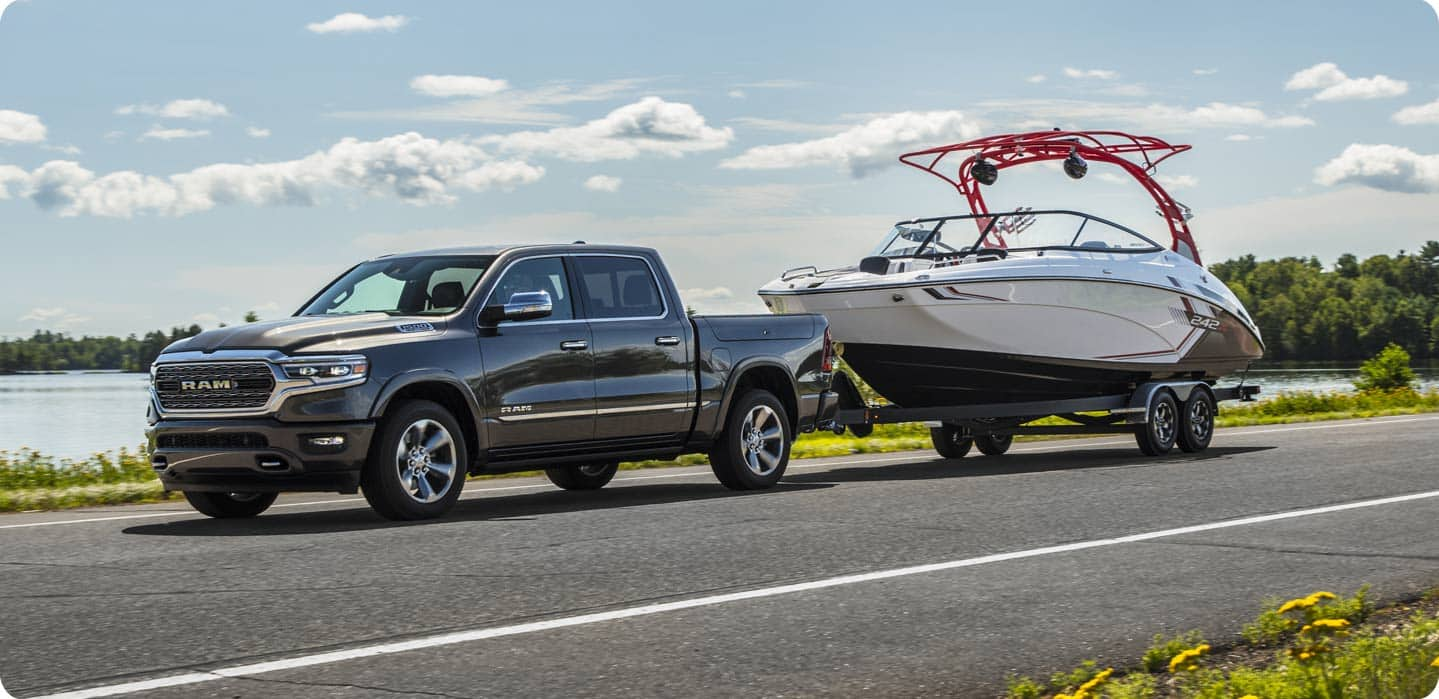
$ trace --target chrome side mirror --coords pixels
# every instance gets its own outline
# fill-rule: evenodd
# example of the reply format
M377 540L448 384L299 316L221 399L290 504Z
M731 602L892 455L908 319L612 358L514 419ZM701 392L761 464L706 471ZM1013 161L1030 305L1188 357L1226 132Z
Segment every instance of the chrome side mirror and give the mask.
M530 320L546 317L551 315L553 311L553 302L550 294L545 290L528 292L518 292L512 295L509 300L501 306L501 313L502 319L515 321Z

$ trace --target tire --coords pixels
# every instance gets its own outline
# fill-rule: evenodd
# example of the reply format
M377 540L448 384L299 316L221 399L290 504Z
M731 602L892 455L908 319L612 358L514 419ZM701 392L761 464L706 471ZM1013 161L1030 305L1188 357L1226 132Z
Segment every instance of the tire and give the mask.
M461 494L468 468L468 455L462 432L455 418L443 407L431 401L409 400L394 406L383 419L361 474L361 488L366 499L374 510L383 517L393 520L413 520L439 517L449 510Z
M1202 388L1195 388L1184 403L1180 413L1180 425L1177 437L1177 443L1181 450L1188 453L1200 452L1208 447L1213 437L1216 412L1216 405L1213 397L1209 391Z
M601 488L611 481L618 471L619 462L608 462L607 463L585 464L554 467L545 469L546 476L555 485L566 490L596 490Z
M946 424L930 430L931 438L935 450L944 458L953 459L963 458L972 448L974 441L966 428Z
M990 456L997 456L1005 454L1011 447L1014 439L1013 435L986 434L988 435L979 435L975 437L975 444L981 453Z
M210 517L223 519L238 518L250 518L258 515L270 507L278 497L278 493L235 493L213 492L186 492L182 494L194 509Z
M1148 456L1161 456L1169 452L1175 444L1179 422L1179 413L1174 396L1168 389L1161 389L1154 394L1147 409L1147 421L1136 430L1136 441L1141 451Z
M724 486L733 490L754 490L770 488L780 480L787 466L791 447L790 425L785 409L778 399L768 391L758 389L747 392L736 400L726 418L725 426L709 453L709 460L715 476Z

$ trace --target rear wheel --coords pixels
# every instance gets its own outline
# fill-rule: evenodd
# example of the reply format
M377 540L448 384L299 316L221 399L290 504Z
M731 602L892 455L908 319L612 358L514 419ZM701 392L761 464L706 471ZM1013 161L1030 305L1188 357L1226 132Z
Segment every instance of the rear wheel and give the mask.
M1180 424L1177 437L1178 446L1185 452L1198 452L1207 448L1212 440L1216 413L1214 400L1210 392L1202 388L1195 388L1182 406Z
M1008 451L1013 442L1013 435L988 434L975 436L975 444L981 453L990 456L997 456L1002 455Z
M736 400L726 420L726 426L709 452L709 458L712 469L718 480L728 488L736 490L766 489L775 485L784 474L790 454L790 427L784 407L774 395L767 391L758 389L747 392Z
M1168 453L1175 444L1180 423L1179 411L1173 394L1168 389L1161 389L1154 394L1147 409L1147 422L1136 430L1136 440L1139 447L1144 454L1151 456L1159 456Z
M412 400L394 407L386 416L371 447L360 479L364 497L378 514L391 520L412 520L438 517L448 511L460 495L467 471L468 457L463 435L456 420L443 406L430 401Z
M565 490L593 490L600 489L613 479L617 472L619 466L618 462L599 463L554 467L545 469L546 475L553 484Z
M256 493L184 492L184 496L194 509L208 516L216 518L243 518L254 517L269 508L278 497L278 493Z
M972 448L974 441L967 429L959 426L945 424L939 427L931 428L930 432L933 445L936 451L943 457L951 459L963 458Z

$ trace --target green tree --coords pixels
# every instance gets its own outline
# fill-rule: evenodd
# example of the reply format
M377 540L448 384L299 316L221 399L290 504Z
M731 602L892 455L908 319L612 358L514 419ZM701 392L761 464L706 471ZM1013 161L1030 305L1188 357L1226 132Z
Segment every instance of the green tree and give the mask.
M1417 377L1410 367L1410 355L1401 346L1390 343L1374 357L1364 362L1360 368L1361 377L1353 382L1359 391L1390 391L1412 389Z

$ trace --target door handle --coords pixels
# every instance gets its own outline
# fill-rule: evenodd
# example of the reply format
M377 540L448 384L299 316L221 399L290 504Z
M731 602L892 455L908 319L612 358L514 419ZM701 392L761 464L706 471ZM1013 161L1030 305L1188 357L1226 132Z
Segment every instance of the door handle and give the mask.
M562 341L560 344L560 348L565 351L576 351L588 349L588 342L584 340L572 340L570 341Z
M680 338L676 336L661 336L655 338L655 344L662 346L675 346L680 344Z

